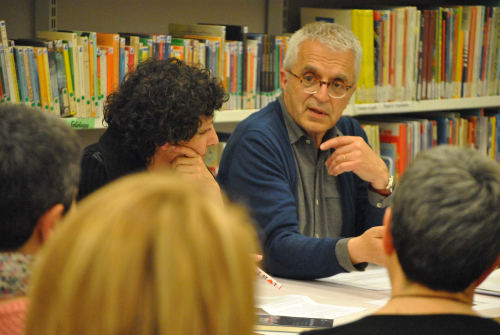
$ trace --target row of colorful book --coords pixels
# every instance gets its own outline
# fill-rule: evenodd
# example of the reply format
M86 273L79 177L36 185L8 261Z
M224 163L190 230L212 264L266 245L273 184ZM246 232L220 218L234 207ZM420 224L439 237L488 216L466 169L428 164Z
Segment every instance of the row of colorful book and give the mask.
M420 151L442 144L456 145L462 147L475 148L500 163L500 109L472 109L450 112L437 111L426 113L414 113L402 115L364 116L357 117L367 134L370 145L382 158L386 162L391 174L399 178L413 159Z
M404 7L376 10L301 8L301 25L318 20L338 23L351 29L359 39L363 48L363 56L360 76L357 90L356 103L364 103L491 96L499 95L500 67L500 11L498 7L473 6L455 6L419 10L415 7Z
M8 39L5 22L0 20L0 102L24 103L29 106L35 106L65 117L101 117L106 97L115 91L129 71L148 58L164 59L175 56L190 65L196 65L207 69L221 80L231 98L223 108L230 109L261 108L274 99L279 93L279 73L286 51L287 37L264 34L250 34L244 26L195 25L169 24L169 35L129 33L118 33L114 34L83 31L38 31L36 39Z

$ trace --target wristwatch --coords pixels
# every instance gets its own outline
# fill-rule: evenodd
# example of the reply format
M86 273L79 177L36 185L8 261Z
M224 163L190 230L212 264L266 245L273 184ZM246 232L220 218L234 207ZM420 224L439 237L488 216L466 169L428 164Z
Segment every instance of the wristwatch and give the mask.
M395 181L394 176L390 175L388 182L388 184L385 189L390 191L392 194L393 190L393 189L395 185Z

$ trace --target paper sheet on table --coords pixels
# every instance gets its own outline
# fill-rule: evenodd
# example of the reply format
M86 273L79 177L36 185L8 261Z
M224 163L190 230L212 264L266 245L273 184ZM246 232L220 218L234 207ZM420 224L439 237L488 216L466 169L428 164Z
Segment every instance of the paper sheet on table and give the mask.
M475 295L474 296L473 305L472 309L476 311L480 311L489 309L498 308L500 307L500 299L498 298L494 298ZM389 300L389 298L385 299L367 302L369 304L371 304L381 306L385 306Z
M376 290L390 290L391 286L388 274L386 268L381 269L369 270L362 272L341 273L331 277L323 278L317 280L321 281L357 287L365 289Z
M271 315L318 318L332 319L363 311L367 308L349 307L321 304L315 302L307 296L297 295L286 295L288 296L272 297L256 297L256 307L261 308Z
M500 269L497 269L490 274L483 283L476 288L475 292L477 293L495 295L500 296Z

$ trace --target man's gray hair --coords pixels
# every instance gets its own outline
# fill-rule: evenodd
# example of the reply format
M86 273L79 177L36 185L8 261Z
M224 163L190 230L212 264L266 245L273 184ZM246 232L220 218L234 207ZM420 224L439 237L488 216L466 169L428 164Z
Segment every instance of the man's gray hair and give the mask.
M395 248L404 273L409 280L433 289L451 292L460 292L466 289L490 267L500 254L500 164L476 150L447 146L441 146L420 153L402 177L392 197L392 234Z
M41 216L54 205L61 203L68 211L76 192L80 175L81 149L80 140L75 130L71 129L64 121L39 109L28 107L22 105L2 104L0 110L0 251L7 251L18 250L30 238L37 223Z
M354 56L355 74L354 83L357 83L359 76L363 51L359 41L352 31L338 24L319 21L317 22L309 23L294 33L290 39L288 44L283 67L286 70L291 70L297 59L299 47L302 43L309 40L313 40L318 42L329 48L335 52L352 50Z

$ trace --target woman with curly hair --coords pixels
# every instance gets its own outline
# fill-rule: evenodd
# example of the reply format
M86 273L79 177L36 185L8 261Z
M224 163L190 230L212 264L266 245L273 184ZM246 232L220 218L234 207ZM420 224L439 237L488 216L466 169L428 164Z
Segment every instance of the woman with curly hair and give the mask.
M153 170L174 169L186 178L196 181L222 201L219 186L202 160L209 146L217 144L218 139L213 126L214 111L219 110L227 99L227 95L219 80L211 76L208 70L189 66L177 59L171 58L166 60L158 60L150 59L138 65L136 69L128 75L117 91L109 96L104 112L104 122L109 126L98 142L85 148L82 163L82 170L78 198L79 200L109 182L125 175L145 170Z

